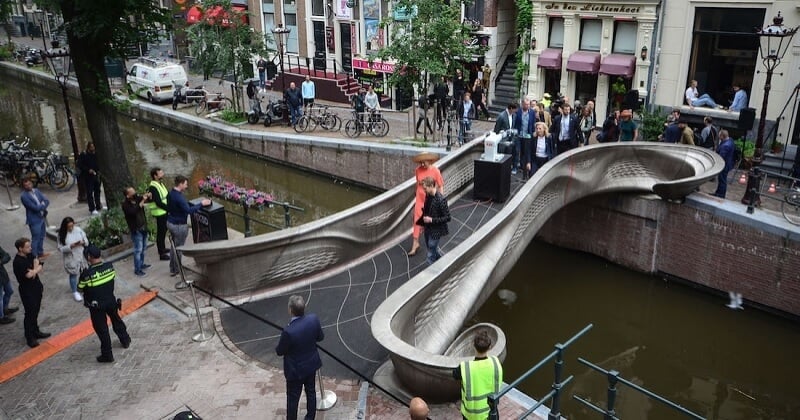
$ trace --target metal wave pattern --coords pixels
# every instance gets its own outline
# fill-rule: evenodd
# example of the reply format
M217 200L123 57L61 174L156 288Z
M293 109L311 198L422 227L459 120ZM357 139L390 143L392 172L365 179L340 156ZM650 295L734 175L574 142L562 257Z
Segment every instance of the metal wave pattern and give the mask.
M459 333L464 323L486 300L515 264L526 247L549 217L572 202L594 194L621 192L654 192L665 199L680 200L723 169L724 163L719 155L706 149L682 145L633 142L598 145L576 149L559 156L546 165L527 182L497 215L440 260L405 283L382 303L373 315L371 326L374 337L389 351L396 377L409 393L434 401L456 400L459 394L459 384L452 379L451 370L470 353L451 352L456 342L463 349L466 339ZM496 355L504 352L504 348L495 348Z
M409 235L410 231L416 183L413 178L388 191L355 207L307 224L273 233L246 238L187 245L181 248L184 256L193 258L203 275L198 284L221 296L240 301L252 299L258 294L267 294L284 286L296 287L340 272L356 262L391 246ZM463 147L438 161L437 165L446 181L445 190L448 196L473 183L473 160L479 158L484 146L476 141L470 146ZM403 157L409 161L416 152L408 151ZM413 166L409 163L409 173L413 174Z

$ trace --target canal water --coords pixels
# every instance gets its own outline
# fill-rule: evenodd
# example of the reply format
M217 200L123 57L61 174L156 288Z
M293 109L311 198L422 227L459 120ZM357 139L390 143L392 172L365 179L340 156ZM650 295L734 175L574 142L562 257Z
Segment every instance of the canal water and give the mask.
M796 361L800 343L800 328L794 323L747 307L742 312L726 308L724 299L658 277L636 273L593 256L533 242L507 278L471 321L490 321L501 326L508 337L508 356L504 364L506 382L512 381L552 351L554 343L563 342L590 323L595 327L565 351L565 375L575 375L574 381L566 387L562 404L564 414L573 419L598 418L571 399L573 394L605 406L607 383L605 377L576 362L579 356L607 370L618 370L623 377L711 419L800 419L800 388L793 382L800 377L800 362ZM190 178L193 186L206 175L216 173L241 185L273 193L278 199L306 209L304 213L291 213L295 225L318 219L367 200L377 193L285 166L210 147L204 143L121 116L120 123L131 169L136 179L145 179L149 167L162 166L170 177L182 173ZM45 91L25 89L0 81L0 136L11 131L31 136L34 146L72 154L61 95ZM681 416L619 384L617 412L622 419L673 419ZM547 365L522 384L521 389L536 399L547 393L553 380L552 364ZM88 137L80 103L71 102L81 148ZM283 223L283 212L271 209L255 215L277 225ZM241 223L229 216L229 225L241 231ZM198 196L197 188L190 188L189 196Z

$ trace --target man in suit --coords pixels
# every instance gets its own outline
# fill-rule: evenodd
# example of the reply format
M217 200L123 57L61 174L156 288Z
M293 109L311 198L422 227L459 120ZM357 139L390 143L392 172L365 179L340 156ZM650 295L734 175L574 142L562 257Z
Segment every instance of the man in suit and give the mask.
M21 201L26 210L26 223L29 227L31 234L31 241L34 257L38 257L43 255L43 244L46 231L46 217L48 213L47 209L50 203L48 199L38 189L34 188L31 179L25 179L22 184L23 190L21 197Z
M514 116L518 107L516 103L510 103L507 107L507 109L499 114L498 114L493 131L498 134L503 131L513 128L513 114Z
M284 357L284 374L287 385L287 420L296 420L300 396L304 387L306 393L307 409L306 420L314 420L316 412L316 402L315 379L316 372L322 366L316 343L322 341L324 336L318 317L314 314L305 314L305 303L303 297L294 295L289 298L288 307L291 320L289 324L282 332L276 351L277 355Z
M557 155L572 149L578 147L579 132L580 130L578 119L575 115L571 113L571 107L569 103L565 101L561 106L561 114L555 117L550 128L550 132L554 141L557 146Z
M527 144L531 142L535 129L535 125L537 121L536 116L536 112L530 105L530 99L523 99L521 108L516 113L513 123L513 128L517 130L517 134L514 141L514 167L511 174L515 174L521 168L522 152L525 148Z

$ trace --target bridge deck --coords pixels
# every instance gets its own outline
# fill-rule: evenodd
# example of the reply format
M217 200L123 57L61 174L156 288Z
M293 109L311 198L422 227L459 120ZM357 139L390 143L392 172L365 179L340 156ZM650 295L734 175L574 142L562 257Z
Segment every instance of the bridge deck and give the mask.
M318 315L323 326L325 338L321 345L367 377L371 377L380 365L388 359L388 353L372 336L369 323L373 312L386 298L409 279L426 268L424 244L413 258L406 256L412 242L410 236L370 259L336 275L308 286L258 301L244 304L243 308L281 325L288 322L287 307L288 295L300 294L307 300L308 310ZM226 334L237 347L251 357L277 367L282 367L282 359L274 355L280 333L273 328L237 310L228 308L221 310L221 318ZM456 202L449 203L452 219L449 225L450 233L440 245L445 253L454 248L495 215L503 207L503 203L475 201L470 187ZM344 378L356 378L354 374L323 354L323 375ZM512 194L519 190L524 183L520 175L512 175Z

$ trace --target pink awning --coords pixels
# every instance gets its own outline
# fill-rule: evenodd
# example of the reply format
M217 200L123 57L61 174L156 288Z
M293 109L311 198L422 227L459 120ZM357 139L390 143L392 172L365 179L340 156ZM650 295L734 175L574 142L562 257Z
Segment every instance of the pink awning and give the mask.
M567 65L567 70L570 71L588 73L596 74L598 72L600 65L600 53L585 51L576 51L570 55Z
M627 78L632 78L635 71L636 58L634 55L616 54L610 54L603 59L599 71L600 73L608 75L621 76Z
M561 69L562 65L562 49L555 49L547 48L549 49L544 49L538 58L538 67L549 69Z

